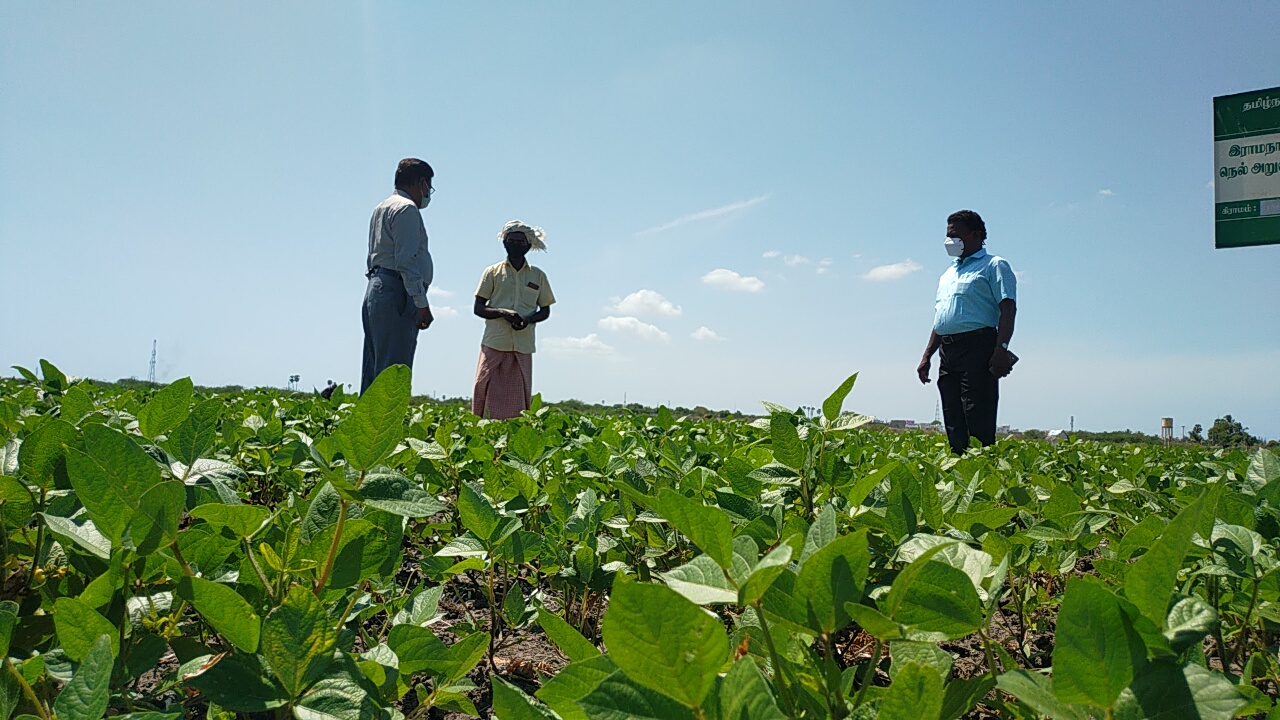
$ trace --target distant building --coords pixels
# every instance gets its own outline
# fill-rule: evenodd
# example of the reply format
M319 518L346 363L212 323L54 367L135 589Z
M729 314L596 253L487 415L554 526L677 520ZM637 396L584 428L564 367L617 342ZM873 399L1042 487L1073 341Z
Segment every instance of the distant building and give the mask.
M1067 430L1059 429L1049 431L1044 438L1051 443L1056 443L1062 441L1070 441L1070 435Z

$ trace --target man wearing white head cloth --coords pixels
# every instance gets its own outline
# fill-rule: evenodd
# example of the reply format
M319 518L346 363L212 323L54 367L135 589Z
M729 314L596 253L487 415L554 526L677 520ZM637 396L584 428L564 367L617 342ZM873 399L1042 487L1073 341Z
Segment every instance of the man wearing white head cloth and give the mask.
M548 319L555 299L545 273L525 260L530 249L546 250L545 235L542 229L514 220L506 223L499 234L507 253L507 259L485 269L475 295L474 314L486 320L473 393L473 412L480 417L498 419L517 417L530 406L532 394L532 355L535 351L534 325Z

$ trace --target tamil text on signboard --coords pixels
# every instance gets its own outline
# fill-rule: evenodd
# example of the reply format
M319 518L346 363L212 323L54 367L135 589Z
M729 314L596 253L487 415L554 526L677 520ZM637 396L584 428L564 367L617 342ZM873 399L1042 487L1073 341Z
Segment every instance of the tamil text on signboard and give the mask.
M1269 89L1214 98L1215 213L1215 248L1228 248L1280 243L1280 88Z

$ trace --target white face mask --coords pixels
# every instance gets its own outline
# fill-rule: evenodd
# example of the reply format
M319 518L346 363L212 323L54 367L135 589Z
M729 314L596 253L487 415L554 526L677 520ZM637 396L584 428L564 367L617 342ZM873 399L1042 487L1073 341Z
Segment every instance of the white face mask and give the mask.
M418 202L417 207L420 209L425 209L430 203L430 193L424 193L420 201Z
M959 257L963 254L964 248L964 242L957 238L947 237L944 242L944 246L948 255L952 257Z

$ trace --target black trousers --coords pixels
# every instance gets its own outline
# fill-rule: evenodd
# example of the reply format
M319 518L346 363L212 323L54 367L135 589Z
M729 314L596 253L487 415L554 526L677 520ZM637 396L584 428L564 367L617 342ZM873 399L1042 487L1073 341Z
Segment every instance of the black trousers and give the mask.
M953 336L944 336L940 351L940 365L938 381L944 420L950 446L955 454L963 453L969 446L969 436L978 438L984 446L992 444L995 439L998 397L998 381L989 368L990 359L996 344L996 330L992 328Z

